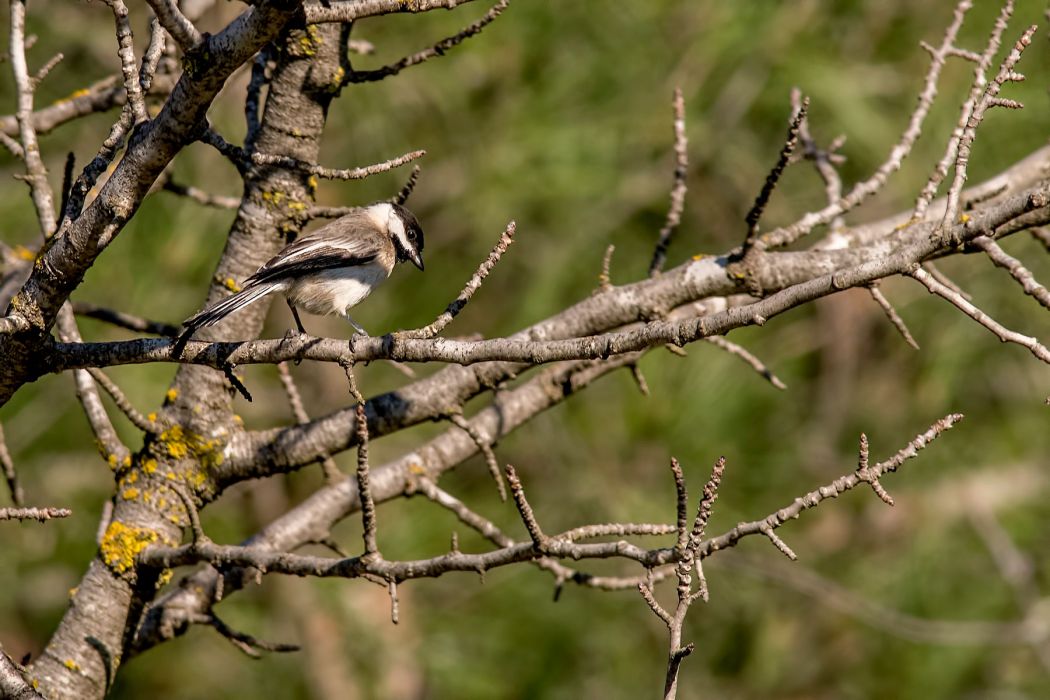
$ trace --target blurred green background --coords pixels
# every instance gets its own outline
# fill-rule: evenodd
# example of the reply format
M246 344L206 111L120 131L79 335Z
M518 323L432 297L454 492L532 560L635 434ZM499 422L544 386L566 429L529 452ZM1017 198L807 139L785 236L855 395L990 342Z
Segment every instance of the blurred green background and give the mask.
M655 351L641 363L653 395L642 399L628 373L614 374L505 439L497 455L518 467L544 529L555 531L589 522L667 520L674 509L668 458L678 456L697 495L714 459L725 454L729 468L709 533L761 516L853 468L861 430L881 460L949 411L968 418L884 484L898 501L892 510L866 492L850 493L780 531L802 560L790 566L768 543L755 539L708 561L711 603L693 608L684 636L698 647L682 668L681 698L1030 698L1050 696L1050 671L1020 639L970 645L961 633L940 644L914 639L887 611L938 621L1018 621L1025 612L982 538L993 517L1029 566L1034 598L1047 591L1047 371L1026 350L1005 345L915 284L894 279L882 287L912 328L922 351L907 348L865 292L843 293L730 336L764 358L790 388L779 393L735 359L704 343L691 348L686 359ZM403 269L354 316L375 333L426 323L452 298L511 218L518 221L518 242L450 331L504 334L550 314L593 290L606 244L616 244L611 276L617 284L643 277L667 204L672 169L670 99L676 84L687 96L690 163L688 205L669 263L734 246L744 234L743 219L782 143L793 85L812 97L811 126L820 143L846 133L845 182L861 180L883 160L906 122L929 60L917 42L938 41L953 3L906 0L871 2L515 1L503 18L451 54L381 83L348 88L332 108L320 161L335 168L371 163L416 148L427 148L423 175L410 204L427 229L427 275ZM524 565L478 577L459 574L401 586L401 624L390 625L386 591L363 582L270 579L217 607L226 622L263 638L302 643L304 652L251 661L208 629L197 629L123 667L114 697L636 698L659 694L665 670L666 632L635 592L607 593L568 587L555 604L550 576ZM0 641L11 654L38 653L65 609L66 596L93 555L98 512L111 489L110 471L97 455L68 376L53 376L25 387L0 415L31 503L73 507L75 516L60 522L0 526ZM198 308L232 216L158 192L94 267L75 297L176 323ZM103 4L31 2L29 30L41 36L30 62L39 67L59 47L67 55L37 95L43 105L116 70L111 16ZM1029 81L1005 89L1027 109L992 112L979 134L970 168L973 181L992 175L1047 141L1048 47L1044 28L1020 65ZM851 221L871 219L909 207L952 128L973 69L959 60L946 69L939 101L905 169ZM234 488L204 513L204 528L218 541L235 543L322 483L318 467L286 478ZM442 511L418 498L380 508L380 543L387 558L430 556L446 550L453 529L469 551L485 546ZM486 10L477 2L458 11L362 20L353 35L376 43L376 56L354 58L355 66L376 67L452 33ZM1047 337L1046 314L988 261L971 255L941 265L984 309L1015 329ZM441 482L447 489L523 538L513 507L499 502L482 462L474 458ZM810 166L791 167L766 214L765 228L791 221L823 202L823 187ZM175 161L176 180L235 197L241 190L235 170L204 146L192 146ZM96 115L42 139L55 184L67 149L86 163L104 137L113 115ZM245 374L257 401L238 407L252 429L288 422L290 416L272 368L252 367ZM0 194L3 240L33 246L36 228L24 185L10 179ZM340 369L304 365L294 370L314 416L346 403ZM171 366L115 368L110 374L144 412L160 404ZM320 203L346 205L388 197L401 185L407 170L356 183L322 183ZM230 83L209 117L229 139L242 136L243 72ZM446 426L426 425L374 443L373 465L393 458ZM963 31L963 46L982 47L1000 3L978 2ZM1046 250L1026 235L1004 243L1045 281L1050 278ZM823 603L798 577L812 574L857 596L846 606ZM373 366L359 378L370 394L406 381L389 367ZM1024 0L1007 34L1009 43L1042 14L1042 3ZM222 27L242 6L221 4L201 22L202 30ZM120 338L128 335L85 319L85 338ZM306 319L312 332L345 336L345 324ZM335 534L347 547L357 548L359 528L348 521ZM283 307L273 312L268 333L279 335L289 323ZM4 112L14 108L7 66L0 81ZM600 564L587 570L636 572L622 565ZM18 165L3 154L0 169L13 175ZM136 3L141 51L144 8ZM141 439L122 423L129 445Z

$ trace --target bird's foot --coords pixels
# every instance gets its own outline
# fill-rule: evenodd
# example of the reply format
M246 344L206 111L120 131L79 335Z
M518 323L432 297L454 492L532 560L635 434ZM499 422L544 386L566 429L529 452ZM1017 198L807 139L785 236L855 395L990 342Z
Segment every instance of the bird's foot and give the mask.
M304 358L302 353L306 348L306 344L310 337L308 333L301 329L288 328L282 336L282 342L298 341L299 352L294 361L295 366L300 365Z
M355 325L355 333L352 334L349 339L349 350L352 355L355 351L355 347L357 342L370 339L370 336L362 329Z

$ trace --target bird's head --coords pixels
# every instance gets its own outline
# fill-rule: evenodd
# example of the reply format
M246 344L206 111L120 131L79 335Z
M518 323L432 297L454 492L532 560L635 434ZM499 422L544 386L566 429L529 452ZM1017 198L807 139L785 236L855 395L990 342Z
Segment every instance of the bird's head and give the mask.
M389 211L387 218L387 231L394 244L398 262L410 261L422 271L424 267L422 253L424 246L424 234L416 217L406 208L398 204L385 203L377 206L388 207Z

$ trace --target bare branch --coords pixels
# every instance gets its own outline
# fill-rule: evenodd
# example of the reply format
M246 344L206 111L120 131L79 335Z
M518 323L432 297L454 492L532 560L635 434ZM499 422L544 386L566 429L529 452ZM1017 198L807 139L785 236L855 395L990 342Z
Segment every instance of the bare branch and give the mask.
M305 17L307 24L330 23L344 23L372 16L404 12L409 13L425 12L437 9L450 10L473 0L415 0L409 4L402 0L343 0L321 5L304 5Z
M1023 81L1023 76L1015 72L1014 69L1024 50L1030 45L1032 37L1037 29L1037 25L1031 25L1022 35L1002 63L998 73L986 86L980 99L975 103L958 143L954 167L954 178L947 194L947 202L940 228L947 236L957 217L961 193L967 179L967 167L977 129L983 120L988 109L998 106L1018 108L1021 104L1001 100L998 96L1003 85L1007 82ZM1008 14L1005 10L1012 9L1009 5L1004 10L1002 22Z
M423 63L432 58L442 56L449 50L466 40L478 34L489 24L502 14L509 4L511 0L499 0L483 17L453 35L443 39L434 45L426 49L405 57L395 63L384 66L378 69L363 71L351 71L344 80L344 85L357 83L378 81L388 77L396 75L405 69Z
M664 225L661 229L649 268L649 276L653 277L661 272L666 260L666 254L673 236L680 224L687 191L688 159L688 141L685 128L685 105L681 87L676 87L672 104L674 116L673 122L675 159L674 182L670 196L670 205Z
M360 495L363 526L364 553L363 558L371 558L379 555L376 537L376 510L370 487L368 456L368 426L363 404L359 403L356 409L356 422L358 437L358 450L356 475L358 491Z
M10 0L9 54L13 71L17 97L16 119L18 123L21 155L26 171L24 179L28 185L42 235L46 240L55 232L57 226L52 191L47 179L47 171L42 160L32 117L34 96L34 85L28 71L26 56L25 30L26 0Z
M134 125L148 120L144 99L135 57L132 32L128 15L128 9L122 0L105 0L113 12L116 29L116 34L118 42L118 54L124 79L124 85Z
M286 361L277 365L280 381L288 399L294 416L298 424L307 424L310 420L304 405L299 391ZM326 453L322 456L321 460L326 480L331 483L345 478L332 456Z
M911 273L912 277L924 285L930 292L950 302L965 314L997 336L1001 341L1014 343L1028 349L1035 357L1044 362L1050 364L1050 351L1035 338L1010 330L995 320L961 295L934 279L928 272L920 268Z
M788 387L758 358L743 347L726 339L722 336L707 336L703 340L741 359L776 388L785 391Z
M326 179L341 180L354 180L361 179L396 168L411 162L425 155L426 150L416 150L386 161L368 166L349 169L334 169L326 168L285 156L253 152L247 156L251 162L257 165L266 165L287 168Z
M1007 254L992 238L985 236L979 236L973 240L973 243L984 251L994 264L1008 271L1017 283L1021 285L1026 294L1033 297L1045 308L1050 309L1050 291L1036 280L1033 274L1018 260Z
M613 286L611 280L611 272L610 272L612 257L615 251L615 245L609 243L603 256L601 270L599 274L599 284L596 293L609 291Z
M31 77L31 86L35 89L46 77L64 58L64 54L60 52L56 54L50 59Z
M19 508L0 508L0 520L36 520L40 522L44 522L51 519L68 517L73 514L71 510L64 508L57 508L47 507L43 508L33 507L21 507Z
M413 192L421 173L421 169L419 165L414 165L405 183L394 198L392 198L392 202L397 204L404 205Z
M131 452L121 441L103 404L94 380L88 370L76 370L74 374L77 396L83 407L86 416L94 434L103 459L107 461L113 469L130 459ZM58 320L58 334L62 340L75 342L81 340L71 306L67 303L61 310Z
M793 503L776 511L763 519L739 524L722 535L704 541L698 549L698 558L705 558L725 548L734 546L744 537L757 534L769 535L785 523L797 517L804 511L816 507L829 498L835 498L862 483L870 483L854 472L795 499ZM869 467L868 477L876 479L887 473L896 471L905 461L916 456L918 452L963 418L962 414L951 414L936 422L925 432L919 435L889 459Z
M512 465L508 464L505 470L513 498L532 541L534 548L541 552L545 549L549 541L542 531L524 492L524 488Z
M200 33L193 24L179 9L174 0L147 0L159 22L186 54L200 44L201 40Z
M805 97L791 119L786 139L779 154L777 162L767 176L763 187L745 218L748 228L744 244L745 255L756 244L759 228L759 222L772 194L789 162L792 154L798 142L800 129L808 111L809 99Z
M512 220L507 226L496 245L490 252L486 259L482 262L457 297L431 324L415 330L399 333L397 337L429 339L436 336L460 313L513 242L513 237L516 231L516 223Z
M72 302L74 314L108 323L121 328L138 332L154 334L169 337L176 337L179 333L179 327L163 322L147 319L87 302Z
M811 134L808 117L801 120L799 127L799 141L802 147L802 156L806 159L812 161L814 166L825 185L825 192L828 204L833 205L840 199L842 192L842 184L841 179L835 166L845 161L845 157L837 152L845 142L845 137L841 136L830 144L826 150L819 147ZM803 105L802 92L797 88L792 88L791 97L792 106L796 113L801 112ZM833 233L839 231L844 225L843 217L836 217L830 222Z
M449 414L449 421L466 432L475 443L484 458L490 474L497 487L500 499L505 502L507 497L506 489L499 466L492 444L460 413Z
M916 350L920 349L918 344L910 332L907 326L896 310L881 291L876 283L868 286L868 291L909 346Z
M949 139L944 154L917 198L913 218L924 219L929 205L947 174L949 167L955 163L959 146L972 113L987 83L986 73L1001 45L1001 39L1014 8L1014 0L1007 0L999 14L982 54L971 58L975 64L970 96L963 103L957 124Z
M856 207L881 189L891 174L899 169L921 133L923 123L931 108L937 93L937 84L946 61L956 48L955 42L967 12L972 8L972 0L961 0L955 7L952 21L946 29L939 47L930 47L931 60L917 104L901 137L886 159L870 178L853 186L847 194L838 201L816 212L809 213L792 225L774 230L762 236L760 243L764 250L788 245L811 232L816 227L830 222Z
M135 427L147 434L156 433L157 427L135 408L116 384L111 380L100 370L96 368L89 368L87 371L90 375L103 389L111 398L115 404Z
M194 186L181 185L167 176L162 185L163 190L192 200L202 205L221 209L234 210L240 206L241 200L235 197L212 194Z
M167 35L155 17L150 24L150 39L143 56L139 71L139 81L144 94L149 94L161 60L166 48Z
M12 501L15 506L24 506L24 492L19 482L15 466L7 445L5 436L2 425L0 425L0 462Z
M248 656L256 659L260 658L259 651L276 652L295 652L301 650L298 645L292 644L268 642L232 628L213 613L207 616L206 622L238 649Z

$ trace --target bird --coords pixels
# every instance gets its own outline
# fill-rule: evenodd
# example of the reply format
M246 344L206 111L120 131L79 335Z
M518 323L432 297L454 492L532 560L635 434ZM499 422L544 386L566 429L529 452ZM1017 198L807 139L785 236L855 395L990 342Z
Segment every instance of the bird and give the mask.
M423 272L424 233L416 217L405 207L395 203L378 202L353 211L291 242L243 282L240 291L208 307L186 320L173 348L173 357L180 357L186 343L198 329L216 324L229 315L273 293L283 294L291 310L300 335L306 333L296 309L319 315L337 315L347 320L360 335L368 335L349 314L349 310L366 298L380 283L389 277L396 263L410 261Z

